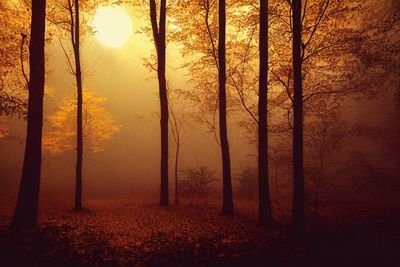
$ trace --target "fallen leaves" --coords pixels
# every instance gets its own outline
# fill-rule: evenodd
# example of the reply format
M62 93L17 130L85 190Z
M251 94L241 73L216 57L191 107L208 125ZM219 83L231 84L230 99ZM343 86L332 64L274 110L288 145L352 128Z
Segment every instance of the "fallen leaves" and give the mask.
M205 207L189 205L182 205L178 207L160 207L152 200L138 197L133 199L101 201L97 200L88 201L87 205L91 210L84 212L79 212L56 208L50 204L42 206L40 217L40 227L37 232L29 234L30 240L14 239L10 236L0 238L2 247L14 247L14 254L19 255L23 252L29 256L31 261L35 262L39 265L46 265L57 261L57 265L80 266L106 265L119 266L177 266L200 265L217 261L222 258L228 262L248 258L255 259L263 256L263 251L269 246L276 243L286 233L280 232L273 232L255 226L255 217L251 219L245 216L226 218L219 216L219 203L212 203ZM0 223L5 226L10 217L3 216ZM3 227L1 233L7 236L7 232ZM271 243L271 237L276 240ZM25 247L19 248L20 243Z

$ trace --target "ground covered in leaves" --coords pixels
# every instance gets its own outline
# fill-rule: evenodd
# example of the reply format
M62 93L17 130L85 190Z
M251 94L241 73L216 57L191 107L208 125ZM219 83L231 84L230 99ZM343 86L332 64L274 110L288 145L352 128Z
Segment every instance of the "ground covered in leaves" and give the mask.
M237 205L237 215L231 218L220 217L219 202L198 203L185 202L178 206L159 207L156 199L135 197L137 198L106 200L90 200L85 202L88 209L82 212L70 210L66 201L49 202L41 206L40 225L36 231L17 233L10 232L7 227L12 214L13 206L11 199L2 201L0 212L0 266L244 266L248 267L265 266L400 266L400 259L398 254L400 250L399 234L400 216L393 216L384 224L371 227L365 224L356 224L339 232L325 231L315 231L310 233L305 243L299 246L292 246L286 228L267 229L256 225L255 206L249 204Z

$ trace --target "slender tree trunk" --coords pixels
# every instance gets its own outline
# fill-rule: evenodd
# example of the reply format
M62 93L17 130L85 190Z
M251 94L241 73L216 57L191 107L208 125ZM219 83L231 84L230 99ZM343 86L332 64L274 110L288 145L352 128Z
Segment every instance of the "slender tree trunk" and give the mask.
M322 180L324 176L324 157L323 148L321 148L319 152L319 162L320 160L319 169L319 175L317 179L316 183L315 200L313 213L312 217L314 217L311 219L315 220L318 214L319 204L320 199L319 201L320 192L322 184Z
M271 225L273 221L269 189L268 162L268 147L267 116L268 84L267 86L268 78L268 0L260 0L260 29L259 44L260 56L259 90L259 95L258 114L259 118L258 129L258 164L259 186L259 223L263 225Z
M168 171L168 119L169 121L168 112L169 112L168 107L167 91L166 82L166 14L166 0L161 0L160 13L159 45L158 54L158 67L159 89L160 99L161 117L160 121L161 129L161 183L160 204L164 206L169 206Z
M161 117L160 121L161 131L161 177L160 200L160 206L168 206L169 204L168 172L168 119L169 121L168 112L168 101L166 81L166 0L160 0L160 8L159 25L157 25L157 8L155 0L150 0L150 15L154 40L157 52L157 58L158 62L157 70L158 74L159 90Z
M178 165L179 155L180 143L179 136L177 136L176 148L175 157L175 171L174 169L175 175L175 205L177 205L179 204L178 191ZM179 134L177 131L177 135Z
M293 61L294 83L294 95L293 112L294 116L293 139L293 178L294 182L293 211L293 225L296 231L303 232L305 225L305 203L304 182L303 159L303 104L302 71L302 61L301 57L302 51L302 40L301 11L302 7L301 4L301 0L292 0L293 26Z
M82 175L83 153L83 130L82 115L83 95L81 67L80 52L80 32L79 9L79 0L75 0L75 24L74 35L75 41L74 46L75 68L75 72L77 88L77 150L76 173L76 180L75 203L75 210L82 210Z
M232 190L230 159L229 145L227 133L226 104L226 49L225 45L226 41L226 11L225 0L219 0L219 33L218 50L219 72L219 120L220 136L222 157L223 175L223 209L222 214L228 216L232 216L234 212Z
M34 228L37 224L37 216L39 200L41 165L42 126L43 124L43 102L45 75L45 71L44 50L46 2L45 0L32 0L32 7L31 32L31 39L29 49L30 52L29 57L30 71L29 88L28 111L27 133L23 167L17 203L13 219L10 226L15 229L26 228Z

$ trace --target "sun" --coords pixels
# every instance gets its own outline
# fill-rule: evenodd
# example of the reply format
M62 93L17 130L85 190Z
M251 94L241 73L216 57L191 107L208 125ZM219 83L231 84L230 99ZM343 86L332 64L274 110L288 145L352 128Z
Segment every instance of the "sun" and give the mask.
M98 8L92 23L95 33L97 40L103 45L109 47L119 47L124 45L129 39L132 33L132 24L130 16L126 12L122 7L116 6L107 6Z

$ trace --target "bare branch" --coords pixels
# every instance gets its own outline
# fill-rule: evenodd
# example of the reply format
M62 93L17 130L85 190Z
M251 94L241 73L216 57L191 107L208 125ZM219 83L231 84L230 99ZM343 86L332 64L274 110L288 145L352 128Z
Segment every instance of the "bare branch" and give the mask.
M74 68L67 51L66 50L59 36L59 42L62 49L65 55L70 68L71 73L74 75L76 75L75 69Z
M312 31L308 39L305 43L302 44L302 58L304 58L304 52L311 41L317 30L325 14L330 2L330 0L326 0L325 5L322 9L322 10L318 16L316 22L313 27Z
M22 40L21 39L20 52L20 58L21 68L24 79L26 83L26 87L29 88L29 80L26 74L24 66L23 52L25 41L27 36L25 34L21 34Z
M288 83L285 83L271 68L270 71L275 77L283 86L285 89L288 96L292 102L294 101L293 97L290 92L290 83L291 69L289 70L288 75Z

